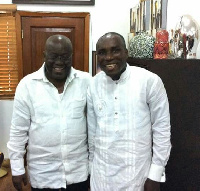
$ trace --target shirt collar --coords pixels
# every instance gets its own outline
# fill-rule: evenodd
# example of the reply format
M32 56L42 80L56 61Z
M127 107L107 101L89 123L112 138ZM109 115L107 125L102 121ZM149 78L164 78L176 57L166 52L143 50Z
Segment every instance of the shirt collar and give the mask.
M126 69L121 75L119 79L120 80L116 80L113 82L121 82L125 80L129 77L130 73L130 68L129 64L127 64ZM109 80L113 81L112 78L111 78L104 73L104 74Z
M45 66L44 68L45 63L43 63L42 67L37 71L33 73L32 78L38 80L43 80L45 82L49 82L49 81L46 76L45 73ZM66 81L71 82L74 78L79 77L77 70L72 67L71 66L71 70L69 75Z

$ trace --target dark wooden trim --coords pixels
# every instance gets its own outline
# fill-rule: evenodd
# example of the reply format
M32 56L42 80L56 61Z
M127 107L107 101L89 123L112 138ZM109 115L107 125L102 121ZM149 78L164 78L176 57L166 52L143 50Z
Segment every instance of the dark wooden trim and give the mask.
M78 17L82 18L83 17L88 17L86 16L90 14L87 12L65 12L67 13L59 12L38 12L22 11L18 11L16 12L20 15L18 16L24 17L22 16L31 17L43 17L41 16L49 17L47 16L52 17L62 17L60 16L69 17L74 17L78 18Z
M90 31L89 33L90 27L89 28L90 22L90 14L87 14L85 17L85 40L84 45L85 43L84 56L84 71L88 71L89 73L89 64L85 64L85 63L89 63L89 55L88 57L89 53L89 37Z
M18 71L18 80L20 81L23 77L23 65L22 50L22 36L21 21L21 17L18 11L16 13L16 32L17 48L17 55Z
M96 57L96 51L92 51L92 76L96 75L97 71L96 70L97 66Z
M93 5L95 4L95 0L81 1L72 0L74 1L66 0L58 0L60 1L54 0L12 0L12 3L17 4L54 4L61 5L59 4L64 5L62 4L67 5Z

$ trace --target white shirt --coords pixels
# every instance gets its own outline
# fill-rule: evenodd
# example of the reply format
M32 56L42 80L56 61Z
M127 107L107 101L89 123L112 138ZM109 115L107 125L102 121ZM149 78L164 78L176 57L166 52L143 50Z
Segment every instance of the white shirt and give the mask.
M88 155L86 121L85 108L86 110L86 96L88 84L91 78L88 73L79 71L72 68L70 75L65 82L63 94L59 94L57 89L53 84L49 82L44 73L44 64L39 70L23 78L20 82L17 88L14 101L13 115L10 132L10 139L7 145L12 169L12 176L20 175L25 173L23 156L25 152L24 145L28 140L28 153L27 157L28 167L28 171L32 187L37 188L66 188L66 182L69 184L81 182L86 180L88 176Z
M142 191L144 188L144 184L147 177L156 181L164 181L164 176L165 166L168 160L171 148L170 137L170 121L168 100L165 89L161 80L158 76L144 69L127 65L127 68L118 81L114 81L103 72L98 73L92 80L88 90L87 101L88 140L89 144L89 164L91 168L91 191ZM151 153L152 146L152 138L153 140L153 158Z

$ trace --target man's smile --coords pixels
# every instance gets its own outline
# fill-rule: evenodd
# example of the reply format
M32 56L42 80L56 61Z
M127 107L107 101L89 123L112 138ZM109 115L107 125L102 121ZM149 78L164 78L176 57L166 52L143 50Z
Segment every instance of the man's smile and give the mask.
M53 67L53 69L57 72L59 72L65 69L67 67L64 65L57 66L59 65Z

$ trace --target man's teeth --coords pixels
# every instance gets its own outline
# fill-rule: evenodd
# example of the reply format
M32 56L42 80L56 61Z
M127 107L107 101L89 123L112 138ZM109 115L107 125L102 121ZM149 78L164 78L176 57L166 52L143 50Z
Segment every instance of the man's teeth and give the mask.
M117 64L110 64L105 66L109 69L113 69L116 65Z
M60 70L64 69L64 67L60 68L62 67L54 67L55 70Z

